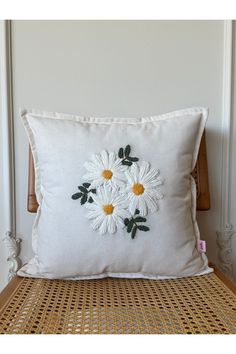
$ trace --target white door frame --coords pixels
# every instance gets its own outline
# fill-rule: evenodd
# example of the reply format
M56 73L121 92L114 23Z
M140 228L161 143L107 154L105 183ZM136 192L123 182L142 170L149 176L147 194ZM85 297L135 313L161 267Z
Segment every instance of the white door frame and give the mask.
M10 261L10 265L8 277L9 280L15 275L21 264L19 257L21 240L16 238L16 215L15 192L15 178L14 143L13 104L12 86L11 43L11 22L6 20L0 20L0 92L1 138L2 164L3 168L2 175L3 176L1 185L2 193L1 192L3 207L2 227L4 231L2 236L8 251L8 261Z
M233 31L234 21L230 20L224 21L223 66L223 76L222 99L222 117L221 140L221 194L220 229L217 233L218 255L218 265L225 274L232 278L233 278L232 267L232 254L231 239L235 232L232 224L230 220L230 207L231 201L230 178L230 152L232 120L232 97L233 75Z

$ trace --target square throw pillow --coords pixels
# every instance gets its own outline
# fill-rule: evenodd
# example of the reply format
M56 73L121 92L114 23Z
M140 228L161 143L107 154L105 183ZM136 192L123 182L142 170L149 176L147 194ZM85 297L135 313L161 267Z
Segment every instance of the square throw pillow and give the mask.
M28 135L34 159L36 175L36 194L39 206L32 234L34 257L30 262L22 267L18 274L22 276L51 278L82 279L100 278L108 276L133 278L138 277L157 279L181 277L205 274L213 270L209 268L206 255L197 251L197 243L199 234L196 218L196 192L195 183L191 175L197 159L198 151L208 112L203 108L193 108L157 116L141 118L105 118L83 117L71 115L30 110L22 110L21 116Z

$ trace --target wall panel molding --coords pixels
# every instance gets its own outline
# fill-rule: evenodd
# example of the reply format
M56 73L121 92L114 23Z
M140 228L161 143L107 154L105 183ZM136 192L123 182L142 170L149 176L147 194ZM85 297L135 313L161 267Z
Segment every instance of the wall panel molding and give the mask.
M3 225L4 235L2 235L4 241L7 246L8 256L7 260L11 262L8 278L9 280L15 275L21 264L20 258L18 257L20 252L20 239L17 239L16 234L16 215L15 192L15 179L14 142L13 119L13 106L12 83L12 73L11 36L11 21L0 21L0 94L1 112L0 110L2 127L1 138L2 150L3 172L3 179L2 184L3 192L2 194L4 210L4 214L2 219Z
M222 120L221 143L221 199L220 222L220 230L216 232L217 234L218 256L218 264L222 271L232 278L232 254L231 239L235 232L232 224L230 220L230 197L231 193L230 188L230 141L232 121L232 65L233 43L233 20L228 20L224 22L223 67L222 107Z

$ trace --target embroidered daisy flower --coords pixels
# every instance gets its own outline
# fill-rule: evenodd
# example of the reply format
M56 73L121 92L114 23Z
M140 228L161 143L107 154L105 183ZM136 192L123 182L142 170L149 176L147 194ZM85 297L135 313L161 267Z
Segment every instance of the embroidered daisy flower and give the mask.
M91 183L91 188L96 188L103 185L113 187L123 187L126 181L125 172L128 167L121 164L121 159L117 157L116 153L112 152L108 152L104 150L101 153L92 155L91 157L91 161L85 163L84 165L88 172L83 176L84 181Z
M140 210L140 215L145 216L147 215L148 211L155 212L158 208L158 200L164 197L163 196L158 187L163 183L161 178L159 176L159 171L152 168L148 162L144 162L141 166L134 164L125 173L128 181L128 185L125 191L129 202L129 209L132 215L134 215L136 209Z
M124 219L130 216L129 212L127 208L127 202L124 198L124 196L120 195L117 189L113 189L109 187L102 186L97 189L97 193L93 197L94 202L90 204L86 204L86 208L88 209L87 218L92 220L91 225L94 230L98 230L100 234L108 233L112 234L116 232L118 226L124 226Z

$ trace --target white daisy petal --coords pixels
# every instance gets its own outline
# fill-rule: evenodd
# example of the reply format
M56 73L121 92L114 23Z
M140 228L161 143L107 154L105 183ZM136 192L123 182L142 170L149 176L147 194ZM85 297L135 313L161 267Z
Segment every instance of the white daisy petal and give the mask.
M101 234L105 234L107 232L108 226L108 218L106 217L104 217L99 229L99 233Z
M110 152L112 153L109 153L108 164L108 166L107 164L108 169L112 169L112 168L116 167L115 163L117 162L117 167L119 164L119 162L117 158L116 159L116 154L114 152Z
M94 203L86 203L85 205L85 209L86 208L90 210L96 210L101 208L96 204ZM97 197L95 195L92 196Z
M101 206L99 206L93 202L94 203L86 203L85 206L87 210L88 208L88 213L95 213L99 215L100 215Z
M91 183L90 188L91 189L95 189L101 186L102 186L103 183L103 179L101 178L99 178L97 179L89 182Z
M142 216L146 216L148 211L147 205L146 202L145 197L142 198L142 197L138 199L138 208L136 208L140 211L140 215Z
M107 224L108 228L107 232L108 230L108 233L112 234L115 233L117 228L116 223L114 217L110 215L111 216L106 217L108 218Z
M158 179L158 177L159 173L153 169L149 169L151 170L145 175L144 175L142 179L143 183L149 183L153 181L157 181Z
M143 181L143 180L148 173L150 169L150 163L148 162L143 162L142 166L140 168L139 177L139 181Z
M147 183L149 184L145 183L146 187L147 188L156 190L154 189L156 189L160 186L163 185L163 181L158 179L157 180Z
M98 178L98 174L97 172L91 173L93 172L89 172L87 173L83 176L83 180L88 181L93 181L93 180Z
M115 206L117 206L121 208L127 208L128 204L128 202L124 197L124 195L115 195L113 198L112 204ZM119 190L117 194L120 192Z
M97 167L91 162L86 162L85 161L84 166L89 172L93 172L91 173L97 172Z
M114 216L115 216L119 217L123 219L128 218L131 216L129 212L127 211L129 210L123 209L119 209L115 212Z
M89 211L86 216L87 216L88 219L94 219L96 218L101 214L96 212L97 211Z
M132 185L134 182L135 184L135 181L132 174L128 171L125 173L129 184ZM127 187L130 188L130 187L131 186Z
M103 198L105 204L112 204L114 197L114 192L110 186L106 187L108 188L101 188L102 193L103 191L104 198L104 200Z
M92 221L91 226L94 230L96 230L101 227L102 224L104 219L103 219L101 215L97 217Z
M131 215L134 215L135 211L138 207L138 198L134 196L133 196L130 201L129 208L129 212L130 210Z
M139 172L139 166L136 164L132 164L130 170L132 177L134 181L134 183L137 183L138 182Z
M91 156L91 159L95 166L100 167L102 163L102 161L100 155L101 154L95 154Z
M92 198L93 198L94 203L93 204L95 204L95 205L100 207L100 209L103 204L102 200L101 199L97 194L93 194ZM86 203L86 207L90 208L89 207L89 204L91 203L87 204ZM92 205L92 203L90 204ZM97 192L98 194L98 191Z
M156 181L156 185L159 186L164 184L164 180L162 178L158 177Z
M113 216L114 222L115 222L117 226L121 226L123 229L124 225L124 218L119 216L120 215L114 214Z
M145 198L147 205L148 208L152 213L158 210L158 204L156 198L152 198L147 192L146 194L146 200Z
M103 166L104 169L109 169L109 156L107 151L105 150L103 150L100 155L100 156Z
M125 182L115 176L114 175L113 179L112 179L114 184L118 187L123 188L125 186Z
M156 197L158 200L163 199L164 195L160 192L159 191L156 195Z

